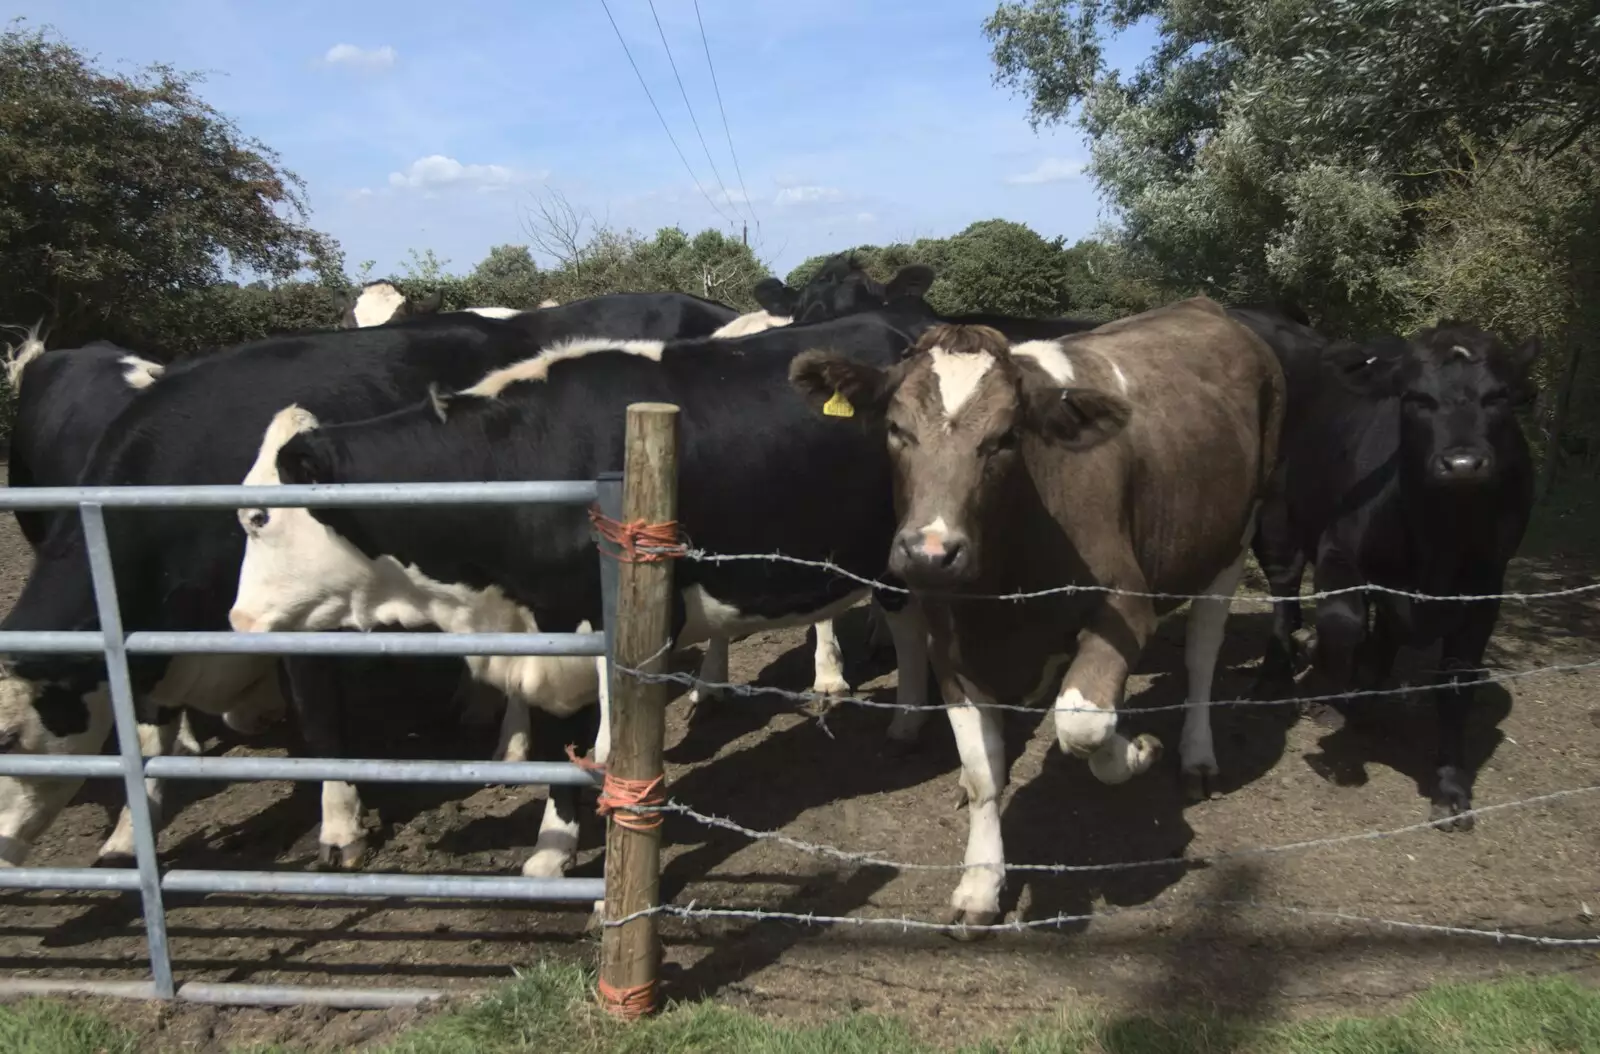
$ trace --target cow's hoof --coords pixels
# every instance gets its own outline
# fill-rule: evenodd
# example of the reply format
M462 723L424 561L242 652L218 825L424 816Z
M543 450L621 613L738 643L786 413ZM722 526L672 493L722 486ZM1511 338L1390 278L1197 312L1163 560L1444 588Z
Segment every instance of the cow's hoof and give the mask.
M323 844L319 846L318 866L320 870L336 871L340 870L351 871L359 869L368 851L367 839L362 837L344 846L334 846Z
M1218 775L1215 768L1181 772L1181 779L1184 795L1187 801L1194 803L1208 800L1220 793L1217 786Z
M941 922L949 928L944 932L957 941L969 942L989 936L992 931L985 929L974 929L970 927L988 927L999 920L999 911L952 908L947 910Z
M136 859L133 854L114 851L99 855L94 862L93 867L109 869L130 869L136 867Z
M1475 816L1465 814L1470 808L1469 804L1445 801L1437 801L1432 804L1430 812L1430 820L1438 830L1448 833L1467 833L1475 828Z

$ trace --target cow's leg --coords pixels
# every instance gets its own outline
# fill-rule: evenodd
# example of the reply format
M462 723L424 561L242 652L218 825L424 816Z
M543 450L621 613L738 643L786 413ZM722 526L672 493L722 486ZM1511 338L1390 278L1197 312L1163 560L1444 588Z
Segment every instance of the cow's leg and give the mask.
M298 657L284 660L283 669L304 745L312 757L345 758L343 699L337 658ZM327 781L322 787L322 820L319 832L318 866L339 869L357 869L366 854L368 842L361 820L362 807L358 791L354 785L340 781Z
M494 756L494 760L521 762L528 760L531 735L531 722L528 705L519 700L509 700L502 715L501 733Z
M1294 542L1289 521L1287 503L1278 497L1269 497L1261 504L1252 547L1263 573L1267 578L1273 599L1272 630L1257 679L1257 693L1273 692L1293 683L1295 642L1294 635L1303 625L1300 589L1307 561L1305 555Z
M156 713L157 723L140 723L137 730L141 753L145 757L165 756L173 753L180 734L182 711L169 709ZM95 866L120 868L134 866L135 848L130 810L125 804L111 834L98 851ZM164 781L146 778L145 787L153 830L159 832L163 825Z
M0 867L22 867L33 844L73 798L85 781L79 778L44 779L11 777L0 777Z
M893 646L893 631L888 618L889 612L879 601L875 594L868 607L867 618L868 629L866 646L868 655L874 657L887 648Z
M598 726L592 760L599 765L604 765L608 762L611 743L610 680L607 659L600 655L596 660L598 691Z
M1143 734L1130 741L1116 732L1117 708L1122 700L1129 672L1153 630L1156 620L1150 599L1118 593L1109 595L1088 626L1079 635L1078 650L1066 674L1054 708L1058 742L1064 752L1087 760L1092 773L1105 784L1119 784L1148 769L1160 757L1161 743L1153 735ZM1138 584L1122 583L1119 588L1137 592L1147 589L1140 578Z
M691 720L703 710L710 712L715 709L715 705L725 694L724 690L713 686L727 683L729 675L729 640L728 636L712 635L707 640L705 653L697 677L699 684L692 688L689 694L691 709Z
M889 725L886 751L892 756L904 755L915 749L927 719L928 628L920 606L913 600L909 600L896 610L884 609L884 616L893 637L897 663L896 711Z
M286 712L284 693L280 684L277 669L273 667L234 700L223 716L224 724L235 732L249 736L260 735L284 719Z
M969 808L969 832L962 877L951 897L950 923L983 926L997 921L1000 913L999 897L1005 876L1005 859L1000 817L1000 798L1008 777L999 712L981 705L989 700L970 698L971 686L963 683L936 658L936 666L941 696L946 704L961 763L960 785Z
M459 711L461 724L468 727L485 727L499 718L504 721L503 710L509 708L507 697L499 689L476 678L468 667L464 667L463 675L450 703L451 709Z
M1186 712L1180 743L1181 768L1186 796L1191 800L1204 800L1215 790L1213 782L1219 774L1214 747L1209 709L1211 701L1215 669L1232 603L1232 596L1242 576L1245 554L1241 555L1204 590L1206 594L1230 599L1199 599L1192 601L1186 631L1185 657L1188 679Z
M1354 655L1367 635L1369 603L1364 592L1343 592L1336 596L1319 598L1316 608L1316 664L1337 686L1347 686L1353 678ZM1341 550L1325 543L1317 559L1314 576L1315 589L1319 593L1355 589L1366 583L1353 561Z
M1432 800L1431 817L1443 830L1468 831L1474 827L1474 817L1461 815L1472 808L1471 795L1476 774L1468 763L1466 751L1466 727L1478 685L1482 680L1483 657L1498 618L1499 600L1472 603L1464 623L1458 631L1446 636L1442 649L1441 682L1435 689L1439 733L1437 781ZM1500 592L1504 584L1498 583L1482 592Z
M103 747L113 728L109 695L103 686L83 696L86 719L81 730L50 734L41 723L34 689L24 681L0 679L0 753L15 749L62 754L97 754ZM73 798L84 782L81 778L42 779L0 776L0 867L23 865L33 844Z
M814 683L811 689L812 694L827 696L847 695L851 689L844 676L843 659L833 619L815 623L816 643L814 662Z

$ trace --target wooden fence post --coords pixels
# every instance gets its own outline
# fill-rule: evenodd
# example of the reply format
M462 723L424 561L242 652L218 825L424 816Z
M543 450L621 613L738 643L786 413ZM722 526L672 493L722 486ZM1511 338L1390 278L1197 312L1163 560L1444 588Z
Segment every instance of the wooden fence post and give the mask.
M625 546L619 571L611 687L611 748L606 772L622 786L641 787L663 777L664 710L671 693L666 684L648 682L618 671L622 667L656 672L666 668L665 651L671 629L673 560L628 560ZM667 524L677 518L677 406L642 402L627 407L622 521L626 524ZM647 916L603 929L600 978L601 999L612 1013L632 1019L655 1008L660 953L655 916ZM659 900L660 814L654 814L655 824L629 824L630 813L613 810L606 840L606 920L622 918L655 907Z

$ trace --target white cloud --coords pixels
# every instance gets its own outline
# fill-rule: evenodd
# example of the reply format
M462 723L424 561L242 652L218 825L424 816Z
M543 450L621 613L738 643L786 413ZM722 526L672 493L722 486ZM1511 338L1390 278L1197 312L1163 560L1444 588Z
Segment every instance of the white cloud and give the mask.
M332 66L342 66L363 71L373 72L391 68L397 61L397 53L393 47L386 45L370 49L365 49L356 45L341 43L330 48L323 57L323 63Z
M548 172L528 173L499 164L464 164L455 158L436 154L416 159L403 171L389 173L389 185L399 189L434 191L451 187L470 187L483 191L500 189L522 180L543 178Z
M750 202L750 197L741 190L718 190L710 195L721 204L745 204Z
M876 221L876 216L870 212L864 211L856 214L855 218L858 223L872 223Z
M1017 185L1040 184L1062 181L1079 178L1083 174L1085 167L1085 162L1058 158L1045 158L1031 171L1005 177L1005 183Z
M780 206L784 205L807 204L841 201L844 196L843 190L834 187L811 185L800 185L785 188L779 191L775 199L775 204Z

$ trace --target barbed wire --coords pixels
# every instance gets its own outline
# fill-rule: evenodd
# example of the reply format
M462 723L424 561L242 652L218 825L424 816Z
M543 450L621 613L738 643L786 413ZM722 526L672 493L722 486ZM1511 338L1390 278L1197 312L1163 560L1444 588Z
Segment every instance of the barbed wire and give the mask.
M619 927L639 919L664 916L685 919L734 919L761 922L789 922L807 925L878 927L957 934L1023 932L1106 920L1123 915L1159 911L1166 906L1152 903L1081 913L1064 913L1040 919L983 924L940 922L904 917L826 915L764 909L700 908L693 902L686 906L660 905L603 921L606 928ZM1417 922L1360 915L1348 912L1263 901L1226 899L1190 901L1183 907L1242 909L1275 912L1286 915L1451 936L1463 936L1555 948L1600 946L1600 937L1564 938L1502 930Z
M1600 591L1600 582L1545 592L1513 592L1486 594L1434 595L1374 584L1365 584L1280 598L1253 594L1187 594L1128 590L1102 585L1068 585L1038 590L999 594L960 592L915 591L916 596L966 600L1022 601L1052 596L1085 593L1100 593L1149 599L1182 601L1213 600L1271 605L1291 601L1315 601L1358 593L1378 593L1421 602L1437 601L1478 602L1493 600L1527 603L1532 601L1564 598ZM779 562L826 571L866 587L903 595L913 595L911 589L864 576L830 561L793 557L779 552L752 554L721 554L702 549L673 546L641 547L639 551L663 554L702 563L721 563L757 561Z
M1459 821L1600 792L1599 784L1541 794L1533 797L1477 807L1452 816L1393 828L1355 832L1276 845L1230 850L1199 857L1169 857L1132 861L1089 864L999 863L965 864L898 862L876 853L853 851L822 843L809 842L777 831L752 829L726 818L705 814L677 800L641 810L679 815L704 826L734 832L756 841L772 842L806 853L853 864L919 872L956 872L976 868L994 871L1061 874L1123 871L1157 867L1206 867L1238 859L1286 854L1366 841L1378 841L1439 828Z
M1102 713L1104 708L1094 706L1032 705L1026 703L968 702L952 704L941 700L915 704L872 699L850 695L833 695L809 691L795 691L776 687L704 680L694 674L675 672L653 672L618 664L617 671L648 683L664 683L746 697L773 696L795 702L858 706L867 709L934 712L968 708L1040 714L1059 712ZM1343 692L1269 699L1236 698L1208 702L1209 707L1262 707L1345 701L1355 699L1400 696L1429 689L1431 685L1408 685L1393 688L1354 690ZM1525 670L1499 671L1483 667L1438 672L1479 675L1471 683L1506 683L1541 675L1580 672L1600 668L1600 659L1581 663L1557 664ZM1188 710L1192 704L1186 702L1158 706L1118 708L1119 713L1148 714Z

